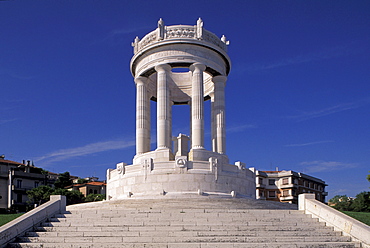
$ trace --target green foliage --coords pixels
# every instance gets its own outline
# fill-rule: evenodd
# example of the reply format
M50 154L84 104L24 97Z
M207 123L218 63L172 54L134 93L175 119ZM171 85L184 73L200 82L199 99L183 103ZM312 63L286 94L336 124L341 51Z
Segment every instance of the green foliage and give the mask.
M347 211L351 210L350 208L352 201L350 198L345 195L337 195L335 196L329 200L329 205L331 205L336 209L340 211Z
M107 197L106 196L105 194L90 194L86 196L85 201L86 202L102 201L103 200Z
M49 186L42 185L40 186L31 190L27 191L27 193L30 203L35 203L39 205L48 201L49 201L50 197L50 195L52 195L54 190Z
M370 183L370 174L368 176L367 174L367 179ZM369 172L370 172L370 171L369 170Z
M340 211L345 211L366 212L370 212L370 192L362 192L358 194L357 194L355 199L353 199L353 200L345 195L337 195L333 197L333 198L329 200L329 205L333 206L336 209Z
M370 226L370 213L366 212L355 212L347 211L343 211L343 213L347 214L349 216Z
M77 181L77 184L83 184L88 182L88 180L79 178Z
M74 190L70 191L66 189L52 189L51 187L42 185L38 187L31 190L27 191L27 194L29 198L30 199L29 204L35 204L35 203L39 205L46 202L50 200L50 195L62 195L66 196L67 204L68 205L80 203L84 202L84 198L83 194L79 191Z
M0 214L0 226L1 226L15 219L23 214L24 213L19 213L17 214Z
M63 189L68 186L72 185L72 180L70 178L70 173L68 172L64 172L66 173L61 173L58 178L55 182L54 185L56 189Z
M370 192L360 192L353 201L351 205L351 209L356 212L370 212Z
M83 194L80 191L74 190L66 192L67 202L68 205L81 203L84 202L85 198Z
M67 205L76 204L84 202L85 198L83 194L79 191L75 190L70 190L72 191L65 189L54 189L56 190L52 193L55 195L62 195L66 196L67 201Z

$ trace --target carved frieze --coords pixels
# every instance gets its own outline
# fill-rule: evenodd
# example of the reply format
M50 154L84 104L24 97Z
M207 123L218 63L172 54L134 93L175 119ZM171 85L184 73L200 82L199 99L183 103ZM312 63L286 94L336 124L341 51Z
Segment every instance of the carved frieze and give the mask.
M195 26L186 25L164 26L164 23L162 19L158 20L158 28L145 36L140 40L138 39L134 41L133 45L135 54L149 45L155 42L170 39L176 39L181 38L188 39L203 40L207 42L211 43L226 51L227 49L228 41L224 40L227 39L223 37L222 40L212 33L208 31L203 28L203 21L199 18Z
M167 39L182 38L195 38L195 29L192 27L182 27L176 26L178 27L173 27L169 26L171 27L166 27L166 37Z

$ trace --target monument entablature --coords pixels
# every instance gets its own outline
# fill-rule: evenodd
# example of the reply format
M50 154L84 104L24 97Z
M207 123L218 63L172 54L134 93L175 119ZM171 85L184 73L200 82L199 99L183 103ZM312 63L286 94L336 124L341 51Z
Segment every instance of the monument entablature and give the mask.
M136 88L136 154L133 159L133 164L118 163L115 170L107 170L107 191L108 199L118 199L128 197L155 196L173 194L195 194L235 195L235 191L240 195L254 197L255 193L255 186L254 173L246 168L244 164L239 162L235 165L229 164L229 159L226 153L225 96L225 87L231 64L227 52L228 41L224 35L220 39L214 34L204 29L203 22L199 17L196 26L184 25L165 26L162 18L158 22L157 29L144 36L141 41L137 36L133 43L134 53L130 65ZM176 105L188 105L190 110L190 134L181 134L172 137L172 111L176 110ZM211 101L211 151L205 148L205 112L204 101ZM150 101L155 101L157 111L156 124L156 149L151 150L151 106Z
M131 71L134 77L139 76L150 76L154 71L153 64L162 62L168 64L173 68L180 67L187 67L196 62L201 62L207 66L205 71L214 76L221 75L228 75L231 65L230 60L227 54L227 46L229 43L223 35L220 39L213 33L208 31L203 28L203 21L199 18L196 25L192 26L188 25L183 25L165 26L162 19L159 20L157 29L144 36L141 41L137 36L132 44L134 48L134 55L131 61Z

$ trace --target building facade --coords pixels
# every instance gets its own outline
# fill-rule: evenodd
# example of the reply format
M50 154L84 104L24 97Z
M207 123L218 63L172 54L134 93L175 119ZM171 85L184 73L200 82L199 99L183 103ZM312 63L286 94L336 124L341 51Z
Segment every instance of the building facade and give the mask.
M81 192L86 198L87 195L94 194L106 194L106 184L107 183L103 182L91 181L93 182L88 182L80 184L74 184L71 186L66 188L69 190L77 190Z
M5 160L5 156L3 154L0 158L0 209L12 209L20 211L25 211L26 209L28 198L26 192L41 185L45 185L48 176L44 174L42 169L36 167L32 165L30 161L24 161L21 163L9 160Z
M325 192L325 187L328 185L322 180L302 173L291 171L261 171L255 170L256 178L256 199L285 202L296 204L298 203L298 195L304 193L315 193L316 199L324 203L328 192Z

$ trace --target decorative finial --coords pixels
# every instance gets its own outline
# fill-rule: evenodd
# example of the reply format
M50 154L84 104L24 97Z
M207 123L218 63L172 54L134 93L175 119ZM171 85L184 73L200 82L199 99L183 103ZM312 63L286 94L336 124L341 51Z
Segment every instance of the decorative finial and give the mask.
M222 34L221 41L227 45L231 44L230 43L229 40L228 42L226 38L224 34L223 36Z
M196 34L196 38L201 40L202 38L203 40L203 22L201 18L199 17L198 21L197 19Z
M134 49L134 53L136 53L138 50L138 44L140 40L137 35L136 37L132 43L131 44Z
M164 23L161 17L158 22L158 40L163 40L164 38Z

